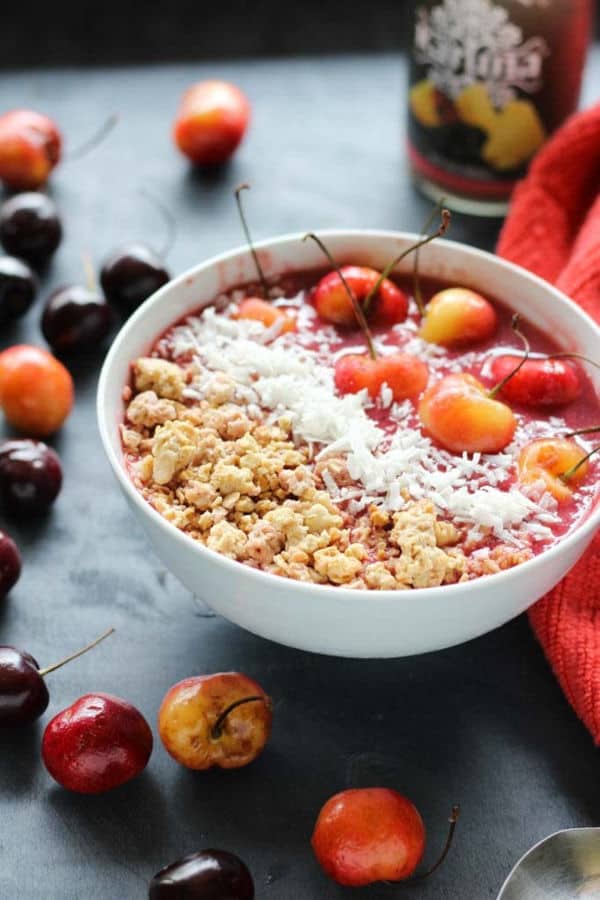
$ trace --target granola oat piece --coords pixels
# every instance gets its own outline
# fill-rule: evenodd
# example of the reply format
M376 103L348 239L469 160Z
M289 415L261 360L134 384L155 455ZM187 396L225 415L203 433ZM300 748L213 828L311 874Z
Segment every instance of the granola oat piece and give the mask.
M430 501L423 500L409 504L406 508L393 514L393 526L390 536L390 541L400 547L403 552L411 553L418 548L436 546L436 536L435 532L436 514L435 507Z
M153 390L160 397L172 400L180 400L185 386L185 372L177 365L164 359L149 357L141 357L134 364L134 381L137 391Z
M280 552L284 544L284 538L281 532L276 529L273 525L266 521L260 519L252 528L248 535L248 539L244 549L244 557L251 559L262 566L270 564L275 556Z
M395 577L389 570L384 562L374 562L365 567L364 575L366 586L369 588L379 590L393 590L399 587Z
M315 551L314 558L314 567L316 572L327 577L331 581L336 584L344 584L353 580L361 569L362 565L361 561L347 551L344 553L340 552L336 547L328 547Z
M300 465L293 469L283 469L279 474L279 482L284 491L294 496L301 498L314 486L314 479L309 469L305 465Z
M229 402L234 398L236 389L236 383L227 373L215 372L212 376L204 391L206 398L212 403L218 406Z
M181 421L169 421L157 428L152 443L153 471L152 475L155 482L160 485L168 484L176 473L186 468L191 462L195 454L197 441L197 431L191 424Z
M176 405L171 401L163 398L159 398L154 390L147 390L136 395L129 404L126 413L128 421L140 428L153 428L157 425L164 424L166 421L176 419L178 414Z
M187 503L193 506L199 511L204 511L210 509L214 504L217 498L217 492L211 484L195 480L186 481L185 487L183 489L183 495Z
M222 460L219 460L214 467L211 478L211 483L215 489L224 495L232 493L238 493L242 495L255 496L260 492L254 483L252 471L248 467L228 464Z
M456 526L449 522L437 520L434 525L436 541L438 547L443 547L455 545L459 540L460 534Z
M143 436L137 431L122 424L120 427L121 440L124 448L134 452L139 450L143 439Z
M230 558L238 559L242 554L247 541L246 535L239 529L225 520L223 520L212 526L208 535L206 543L209 548Z

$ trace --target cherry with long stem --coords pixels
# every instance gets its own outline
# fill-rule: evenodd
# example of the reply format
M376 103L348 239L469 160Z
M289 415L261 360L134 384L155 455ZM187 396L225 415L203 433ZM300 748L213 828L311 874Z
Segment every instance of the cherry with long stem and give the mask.
M413 288L414 298L421 316L424 317L426 312L421 289L419 268L420 254L420 246L415 251L413 269ZM434 221L437 214L441 215L443 209L445 204L445 197L442 197L439 202L434 208L423 225L421 231L422 234L427 235Z
M268 297L269 286L253 243L245 215L241 199L241 192L250 189L250 185L246 183L241 183L235 190L235 197L239 215L242 226L257 272L263 291L265 298Z
M236 709L242 706L250 703L259 702L267 703L268 699L264 696L259 695L255 695L239 699L230 704L218 717L211 730L211 739L218 740L222 735L224 724L229 715Z
M362 307L367 314L373 299L377 294L384 280L389 277L392 272L399 263L410 254L417 251L424 246L436 239L442 237L447 233L451 220L451 212L444 208L441 211L441 221L440 225L436 231L420 240L401 253L390 262L383 270L363 303Z
M317 244L324 254L338 275L345 290L351 302L355 316L365 337L371 359L376 360L377 356L372 335L366 319L364 311L347 282L341 269L321 239L315 233L308 233L302 238L303 242L310 238Z
M596 453L600 450L600 446L594 448L576 463L559 476L563 481L567 481L570 478ZM565 435L566 439L582 435L596 433L600 432L600 426L590 426L572 431Z

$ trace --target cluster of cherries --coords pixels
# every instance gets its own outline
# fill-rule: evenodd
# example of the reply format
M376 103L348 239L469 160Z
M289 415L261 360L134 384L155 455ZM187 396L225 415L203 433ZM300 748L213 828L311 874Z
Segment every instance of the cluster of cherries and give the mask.
M511 443L518 423L511 405L541 409L567 406L582 394L582 381L575 354L562 353L531 358L528 341L519 329L519 316L513 317L513 329L525 345L523 353L495 355L490 362L490 373L496 384L490 388L468 372L448 374L428 387L429 369L426 362L410 353L400 351L378 356L371 328L389 328L406 320L409 309L409 297L388 276L405 257L446 232L451 218L445 209L439 229L402 252L381 272L368 267L351 265L338 266L321 240L315 234L306 235L320 246L333 268L313 288L310 298L321 319L341 329L361 328L367 344L367 353L348 353L337 358L334 375L336 387L342 395L365 390L374 400L386 384L395 401L413 400L426 432L443 448L454 453L499 453ZM416 258L415 271L415 296L422 318L419 336L426 341L455 351L489 340L498 328L498 316L492 304L478 292L462 287L447 288L436 293L425 307L420 292ZM574 438L581 433L600 430L590 428L561 437L536 439L523 446L518 459L519 481L526 485L541 484L560 503L572 498L572 487L586 478L590 455ZM233 314L238 318L255 319L283 334L296 329L293 312L282 306L276 307L259 297L246 297ZM255 255L261 283L266 283Z

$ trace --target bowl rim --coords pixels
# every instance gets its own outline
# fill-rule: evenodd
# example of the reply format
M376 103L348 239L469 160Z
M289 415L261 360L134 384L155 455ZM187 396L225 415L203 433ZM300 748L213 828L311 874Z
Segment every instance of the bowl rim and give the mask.
M107 420L105 399L108 395L108 385L111 369L115 359L150 309L157 305L176 288L208 269L250 253L248 245L241 245L212 256L188 269L168 282L143 302L116 334L102 365L97 388L96 403L97 420L103 447L115 475L125 495L143 515L151 519L165 535L198 555L199 560L205 559L238 576L244 575L258 585L265 582L295 594L308 596L316 592L335 596L342 602L352 605L366 600L386 605L391 601L406 597L418 602L426 597L430 600L440 597L451 599L456 594L473 594L490 584L510 586L513 581L524 577L549 560L567 553L569 549L595 532L600 525L600 500L596 503L585 519L557 543L531 558L509 569L479 577L469 581L424 588L376 590L372 589L358 590L342 586L304 582L251 567L211 549L197 541L163 517L141 494L134 486L121 459L113 449L110 435L112 426ZM600 326L579 306L555 286L528 270L495 254L458 241L439 239L434 243L437 248L458 251L468 257L483 257L490 263L532 282L570 308L570 314L578 318L600 338ZM355 238L359 237L413 242L422 237L418 233L385 229L339 228L316 229L317 235L336 239ZM267 251L301 241L307 232L291 232L254 242L254 249Z

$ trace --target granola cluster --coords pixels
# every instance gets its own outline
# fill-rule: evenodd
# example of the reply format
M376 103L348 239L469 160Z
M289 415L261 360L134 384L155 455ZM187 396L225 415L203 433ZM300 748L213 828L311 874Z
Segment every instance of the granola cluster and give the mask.
M201 374L196 361L184 367L160 358L138 358L133 367L133 386L126 389L126 422L120 427L129 470L136 487L167 520L209 548L231 558L275 574L307 582L365 589L402 589L436 586L470 578L469 561L458 545L462 536L453 524L439 519L434 505L426 500L408 502L401 511L389 512L375 505L353 516L333 500L324 482L332 478L338 487L351 482L342 456L313 463L308 445L297 445L292 438L291 423L283 417L271 424L260 410L250 410L239 395L235 381L224 373L207 373L201 398L185 388Z

